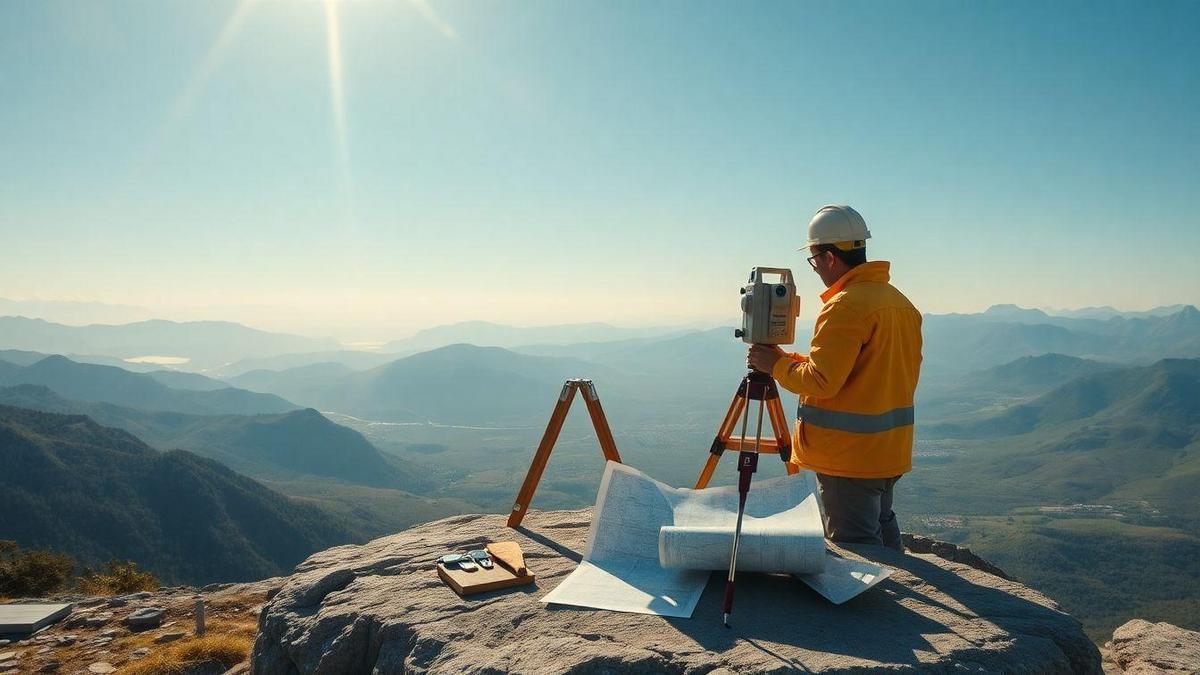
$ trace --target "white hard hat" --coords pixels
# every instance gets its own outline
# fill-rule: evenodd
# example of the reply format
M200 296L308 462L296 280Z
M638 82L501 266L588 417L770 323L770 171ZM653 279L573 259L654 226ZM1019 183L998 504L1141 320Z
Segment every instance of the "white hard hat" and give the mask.
M807 247L824 244L835 244L846 250L856 249L865 247L865 242L871 235L862 216L854 209L846 205L827 205L820 208L809 223Z

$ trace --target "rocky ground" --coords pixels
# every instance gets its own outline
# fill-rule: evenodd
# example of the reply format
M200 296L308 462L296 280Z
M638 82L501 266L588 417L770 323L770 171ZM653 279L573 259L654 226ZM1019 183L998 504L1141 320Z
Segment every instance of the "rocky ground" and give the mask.
M277 590L284 579L270 579L248 584L220 584L203 588L179 587L115 597L64 596L52 601L74 603L74 609L68 617L32 635L0 640L0 675L20 673L76 673L95 674L136 671L139 664L152 666L141 670L166 673L165 664L176 663L181 667L176 672L215 674L238 670L206 656L204 645L215 644L223 647L239 638L248 644L256 632L258 615L272 590ZM207 641L196 639L194 607L196 599L204 599ZM138 616L144 617L141 626L135 622ZM126 619L135 616L133 625Z
M691 620L543 605L539 599L572 571L580 558L591 517L589 510L532 513L519 531L507 529L502 515L465 515L427 524L359 546L340 546L314 555L302 563L264 610L252 660L253 674L408 672L601 672L624 673L839 672L881 670L920 672L1101 673L1101 656L1075 619L1060 611L1050 599L1016 582L931 553L902 555L881 547L832 548L847 556L868 558L897 569L891 578L842 606L834 606L787 575L746 575L740 579L732 630L720 625L721 575L714 575ZM464 550L505 538L520 541L531 570L539 576L536 585L460 598L437 578L433 561L444 552Z
M865 546L838 550L845 555L870 558L898 569L890 580L843 606L833 607L787 576L745 575L740 586L733 630L719 627L720 579L715 576L691 620L545 606L537 600L576 566L590 519L590 511L532 513L519 531L506 529L501 516L460 516L417 527L361 546L341 546L313 555L290 576L252 583L170 588L118 597L61 597L76 607L67 618L31 636L0 641L0 673L128 673L132 675L244 675L248 673L533 672L653 672L700 673L891 670L929 672L1150 673L1200 673L1200 634L1168 624L1134 620L1120 627L1098 652L1074 619L1059 611L1054 603L963 548L906 534L907 557ZM461 599L437 579L432 562L441 553L475 547L500 538L520 541L538 581L531 586ZM205 602L206 637L195 636L194 604L198 598ZM129 625L127 618L145 616L145 626ZM253 666L247 658L253 640Z

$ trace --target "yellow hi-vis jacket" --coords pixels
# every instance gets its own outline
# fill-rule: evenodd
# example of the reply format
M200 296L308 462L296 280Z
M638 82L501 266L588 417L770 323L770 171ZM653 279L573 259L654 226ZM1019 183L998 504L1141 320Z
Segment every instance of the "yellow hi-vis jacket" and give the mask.
M876 261L855 266L820 296L824 305L817 318L809 355L791 354L780 358L773 366L772 375L782 387L800 395L794 434L792 461L818 473L853 478L884 478L898 476L910 470L914 419L913 404L921 360L921 314L901 292L889 283L890 262Z

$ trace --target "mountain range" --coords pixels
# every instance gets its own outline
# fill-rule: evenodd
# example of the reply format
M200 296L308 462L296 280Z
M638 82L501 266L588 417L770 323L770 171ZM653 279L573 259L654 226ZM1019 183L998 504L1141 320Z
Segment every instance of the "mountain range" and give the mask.
M1103 430L1119 428L1123 441L1153 447L1180 448L1192 442L1200 431L1200 359L1166 359L1145 367L1121 368L1110 367L1080 375L1027 403L1018 404L998 413L978 415L976 420L955 424L935 425L924 429L928 437L979 438L1000 438L1040 431L1050 431L1067 436L1075 447L1087 447L1092 443L1081 439L1086 436L1095 440ZM1088 420L1086 430L1076 429L1073 423ZM1087 370L1086 362L1077 361L1074 370ZM1049 360L1043 357L1037 360L1043 363Z
M1200 356L1200 311L1190 304L1171 314L1137 317L1119 316L1103 320L1050 316L1041 311L1000 305L980 314L925 315L923 329L925 362L921 376L946 377L1003 364L1023 356L1053 353L1125 363L1148 363L1161 358L1188 358Z
M318 339L256 330L236 323L211 321L181 322L154 320L116 325L95 324L83 326L71 326L17 316L0 317L0 348L66 354L94 354L124 359L151 356L182 357L191 370L218 366L242 358L336 349L339 343L331 339Z
M526 327L521 327L482 321L467 321L423 329L409 337L388 342L379 350L385 352L413 352L424 351L456 343L467 343L478 346L511 347L532 344L565 344L585 342L601 342L641 338L667 337L684 332L690 329L675 327L656 327L626 328L598 322Z
M317 508L288 499L214 461L183 451L160 453L124 431L101 426L85 416L55 414L0 405L0 514L0 539L12 539L29 548L50 548L70 553L91 567L113 558L134 560L168 583L202 584L217 581L253 580L284 573L315 550L356 540L351 528Z
M919 422L936 423L951 421L963 416L977 416L982 412L1000 410L1031 399L1077 377L1093 373L1121 368L1119 364L1092 360L1054 353L1025 356L1004 364L952 378L927 378L919 385L916 406Z
M1037 396L994 410L982 410L949 423L919 425L915 469L897 484L896 503L911 514L908 523L940 539L966 545L1004 569L1047 593L1080 618L1091 635L1101 636L1134 614L1199 627L1200 581L1194 574L1200 555L1200 395L1200 359L1165 359L1146 366L1110 367L1084 373ZM1090 365L1055 358L1059 363L1086 370Z
M508 508L564 379L587 376L595 381L624 461L680 486L694 479L717 424L745 370L746 346L727 328L616 336L593 327L554 327L567 342L540 341L536 330L465 324L422 333L431 344L475 331L507 347L447 344L409 354L326 349L248 356L201 373L131 364L117 368L77 363L30 345L0 352L0 402L89 419L123 429L160 450L181 448L218 461L265 484L258 487L301 499L354 537L370 536L447 514ZM915 470L897 484L897 502L906 528L969 545L1058 599L1098 634L1134 614L1188 625L1189 606L1151 586L1151 579L1166 579L1194 602L1200 587L1180 563L1200 556L1200 521L1195 486L1200 478L1200 312L1190 305L1141 313L1082 312L1075 316L1003 305L973 315L925 315ZM592 503L601 464L587 416L575 405L534 503L535 508L572 508ZM713 483L729 483L733 473L721 470ZM794 407L795 395L782 391L786 411ZM798 327L799 352L810 328Z
M384 456L359 433L330 421L315 410L305 409L278 414L248 415L195 415L139 409L99 402L70 401L41 385L19 385L0 389L0 404L53 413L85 415L100 424L125 430L160 450L183 449L218 461L239 472L255 478L272 480L329 479L357 485L412 490L429 489L429 481L420 471L395 458Z
M231 378L255 370L279 370L322 363L338 363L352 370L373 369L405 356L459 343L499 347L534 355L580 358L610 367L645 368L651 373L673 375L686 368L703 373L731 359L740 367L742 344L728 335L728 329L699 330L687 327L620 328L598 323L532 327L519 327L475 321L432 327L373 351L340 350L335 341L264 332L229 323L148 321L116 326L69 326L19 317L0 317L0 348L73 355L74 360L152 371L154 365L123 360L152 355L179 357L188 361L172 364L171 368ZM1102 361L1145 364L1164 357L1200 357L1200 312L1190 305L1163 307L1141 312L1119 312L1097 307L1073 313L996 305L979 314L925 314L924 379L952 378L1028 356L1056 353ZM796 350L804 351L811 324L798 325ZM638 364L638 354L651 355L655 344L661 347L662 357ZM712 357L713 364L682 364L693 357ZM679 366L672 372L671 359Z
M565 379L587 375L604 378L604 368L577 359L523 355L495 347L453 345L410 356L364 371L355 371L339 364L318 364L280 371L252 371L228 380L240 387L283 394L314 407L374 420L393 422L424 422L428 420L446 424L498 425L529 422L545 417Z
M130 372L121 368L75 362L63 356L53 354L26 366L0 359L0 387L24 384L42 385L69 399L110 403L144 409L197 414L230 414L277 413L298 409L296 405L274 395L251 392L213 383L202 389L178 389L163 383L157 375ZM185 374L167 374L165 380L194 382L198 377Z

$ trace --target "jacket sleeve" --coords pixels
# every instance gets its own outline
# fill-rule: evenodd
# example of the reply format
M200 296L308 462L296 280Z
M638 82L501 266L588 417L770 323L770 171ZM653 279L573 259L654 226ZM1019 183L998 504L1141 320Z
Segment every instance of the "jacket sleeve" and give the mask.
M817 319L809 355L787 355L780 358L772 368L772 374L779 384L793 393L818 398L830 398L838 394L852 369L862 348L869 336L869 327L864 317L848 303L831 302L825 305Z

